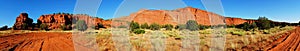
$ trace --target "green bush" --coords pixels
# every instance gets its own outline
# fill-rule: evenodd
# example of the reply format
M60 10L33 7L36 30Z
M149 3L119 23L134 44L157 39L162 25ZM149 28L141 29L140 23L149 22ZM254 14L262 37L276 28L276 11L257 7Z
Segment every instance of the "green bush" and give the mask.
M209 28L209 26L199 25L198 24L198 28L201 30L204 30Z
M275 24L271 24L271 21L267 19L269 18L263 17L259 17L258 20L257 24L258 28L262 30L269 29L275 26L272 26Z
M181 30L186 29L186 25L182 24L180 24L176 26L175 29Z
M169 24L167 24L162 27L167 29L165 30L172 30L173 29L173 25Z
M67 28L67 26L65 25L61 25L60 28L62 30L66 30Z
M152 30L159 30L160 29L160 25L156 23L152 23L154 24L151 24L149 28Z
M40 29L43 30L47 30L48 29L48 25L43 23L43 24L40 25Z
M263 30L263 33L265 34L269 34L272 33L268 30Z
M87 30L88 27L85 21L84 20L80 20L76 22L76 29L81 30L79 31L83 31Z
M257 25L254 21L250 26L250 28L255 29L253 28L257 28Z
M300 20L298 24L299 26L300 24Z
M246 32L237 31L233 31L232 33L231 31L231 34L236 35L242 36L246 34Z
M130 23L130 30L133 31L136 29L139 29L140 27L138 23L133 21Z
M242 24L244 25L243 26L242 29L248 31L251 29L252 29L250 24L246 22Z
M61 31L62 30L71 30L72 29L72 25L71 24L65 25L66 24L60 26Z
M27 30L29 25L27 24L22 24L21 27L22 30Z
M187 29L193 31L198 30L198 23L194 20L189 20L188 22L187 20L186 27Z
M227 28L235 28L235 25L227 25Z
M3 25L0 29L1 30L7 30L8 28L8 26L6 24L4 27Z
M244 30L249 31L254 29L257 28L257 24L255 22L251 24L250 24L247 22L244 23L236 26L236 27Z
M141 25L141 28L144 29L148 29L149 27L150 26L146 23L145 23Z
M96 29L103 28L105 28L103 24L99 23L96 27Z
M144 34L145 32L145 30L137 29L136 28L133 32L136 34Z

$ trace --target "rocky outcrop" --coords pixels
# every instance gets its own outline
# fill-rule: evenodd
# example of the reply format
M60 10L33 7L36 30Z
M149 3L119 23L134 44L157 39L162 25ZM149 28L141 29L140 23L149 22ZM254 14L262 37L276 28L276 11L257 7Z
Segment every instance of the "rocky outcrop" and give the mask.
M227 17L225 20L226 24L229 25L237 25L242 24L248 21L241 18L233 18Z
M21 13L16 19L15 23L13 27L13 29L17 30L24 29L29 29L29 27L32 27L32 22L34 21L30 18L29 18L27 13Z
M150 24L155 23L162 24L160 25L167 24L171 24L175 25L180 24L184 24L189 20L193 20L197 21L198 24L207 25L214 25L223 24L227 23L225 21L225 17L222 16L214 13L209 12L195 8L189 7L185 7L187 8L182 8L174 10L146 10L144 9L130 15L126 17L121 18L117 18L113 20L119 20L117 21L121 20L128 21L133 21L137 22L141 24L146 23Z
M39 17L37 21L38 23L37 22L38 25L43 24L45 24L49 26L48 28L51 29L57 29L61 27L63 25L71 25L72 21L72 15L62 14L49 14L47 15L43 15Z
M44 24L48 25L48 29L58 29L63 25L72 25L72 27L74 27L73 23L74 24L77 22L75 21L82 20L83 20L87 23L88 27L93 27L93 26L97 27L100 23L101 24L105 27L110 27L109 24L110 26L110 21L104 20L100 18L90 16L82 14L75 14L77 15L69 14L47 14L49 15L44 15L40 16L40 18L38 20L38 24Z

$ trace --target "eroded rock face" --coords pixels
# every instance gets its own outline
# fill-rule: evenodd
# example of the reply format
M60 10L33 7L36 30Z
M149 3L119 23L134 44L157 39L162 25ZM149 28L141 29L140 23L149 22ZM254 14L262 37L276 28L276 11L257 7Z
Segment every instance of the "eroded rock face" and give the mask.
M227 17L226 20L225 20L227 25L237 25L242 24L248 21L240 18L231 18Z
M189 20L193 20L197 21L198 24L207 25L212 25L225 24L225 18L223 16L209 12L195 8L189 7L185 7L187 8L182 8L174 10L141 10L137 12L132 14L129 16L122 18L118 18L114 20L119 20L132 21L137 22L141 24L146 23L150 24L155 23L162 24L160 25L169 24L175 25L180 24L184 24Z
M28 28L32 27L32 22L34 21L30 18L29 18L27 13L21 13L16 19L16 21L13 27L15 30L26 29L30 29Z
M48 28L51 29L57 29L61 27L63 25L70 25L72 22L72 15L60 14L50 14L48 15L44 15L40 16L40 19L39 17L37 22L39 22L36 24L45 24L49 26Z
M110 26L110 21L104 20L100 18L90 16L81 14L72 15L70 14L47 14L49 15L44 15L40 16L40 18L38 20L38 24L45 24L49 26L48 29L58 29L62 27L60 26L67 25L72 25L73 28L74 26L73 24L77 23L76 22L76 21L81 20L83 20L87 23L88 27L92 27L93 26L97 27L99 24L103 24L105 28L106 27L110 27L109 24Z

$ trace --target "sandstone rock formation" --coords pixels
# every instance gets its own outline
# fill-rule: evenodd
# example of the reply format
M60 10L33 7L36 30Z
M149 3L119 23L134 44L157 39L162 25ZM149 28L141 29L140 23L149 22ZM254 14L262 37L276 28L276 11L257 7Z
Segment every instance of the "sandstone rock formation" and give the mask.
M126 24L126 22L128 22L132 21L137 22L141 24L146 23L150 24L155 23L162 24L160 25L169 24L175 25L180 24L184 24L189 20L196 20L198 24L205 25L216 25L220 24L233 25L237 25L245 23L245 22L250 23L256 22L258 20L248 19L236 18L230 17L226 17L210 12L203 10L202 10L195 8L189 7L185 7L187 8L181 8L174 10L149 10L143 9L139 11L128 16L117 18L113 19L113 21L112 25ZM118 22L121 21L125 21L125 23L123 22Z
M174 10L146 10L144 9L130 15L125 17L117 18L113 19L114 22L121 21L119 20L128 21L133 21L137 22L141 24L146 23L150 24L155 23L162 24L171 24L175 25L180 24L184 24L189 20L193 20L197 21L198 24L207 25L216 25L221 24L234 25L243 24L241 23L247 22L247 20L234 18L226 18L223 16L210 12L203 10L202 10L195 8L189 7L185 7L187 8L182 8ZM114 23L113 24L114 26Z
M37 21L38 23L37 22L38 26L40 24L45 24L49 26L48 28L51 29L57 29L61 27L59 26L66 25L70 25L72 22L72 15L60 14L50 14L46 15L43 15L39 17Z
M24 29L29 29L29 27L32 27L32 22L34 21L30 18L29 18L27 13L21 13L16 19L15 23L13 27L13 29L17 30Z
M82 14L75 14L77 15L69 14L47 14L49 15L44 15L40 16L40 17L37 22L39 23L37 24L46 24L50 27L47 29L58 29L63 25L72 25L73 28L74 26L73 24L77 23L76 22L76 21L81 20L83 20L87 23L88 27L96 26L96 27L100 24L104 25L104 27L110 27L109 24L110 26L110 21L104 20L100 18L90 16Z
M225 20L226 24L229 25L237 25L242 24L248 21L241 18L231 18L227 17Z

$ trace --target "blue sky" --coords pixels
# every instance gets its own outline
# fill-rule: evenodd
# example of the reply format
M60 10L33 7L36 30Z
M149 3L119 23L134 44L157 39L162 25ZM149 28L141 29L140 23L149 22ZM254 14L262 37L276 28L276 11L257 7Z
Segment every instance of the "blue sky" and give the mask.
M251 19L256 19L260 16L265 16L272 20L278 21L291 22L299 22L300 20L300 4L300 0L222 0L222 3L224 10L225 15L223 16L235 17ZM24 12L28 13L30 18L34 19L34 23L42 14L50 14L60 12L72 13L76 4L76 0L59 0L61 1L53 0L0 0L0 26L5 25L12 26L15 22L16 17L21 13ZM123 6L121 5L123 1L124 0L102 0L102 2L98 10L98 12L96 16L102 18L106 19L113 18L114 15L119 6ZM185 6L190 6L201 9L205 10L200 0L181 0L187 5ZM137 12L140 8L137 9L130 9L129 8L128 13L123 13L118 16L125 16L133 12ZM174 9L183 7L184 6L180 6L176 5L177 6L171 6L167 9ZM164 9L166 8L161 8L158 6L164 6L162 5L154 5L159 7L153 9ZM166 1L160 0L160 2L170 3L170 1ZM128 5L138 5L133 3L131 4ZM123 3L125 5L127 3ZM129 7L133 7L135 6L131 6ZM158 3L153 3L156 4Z

